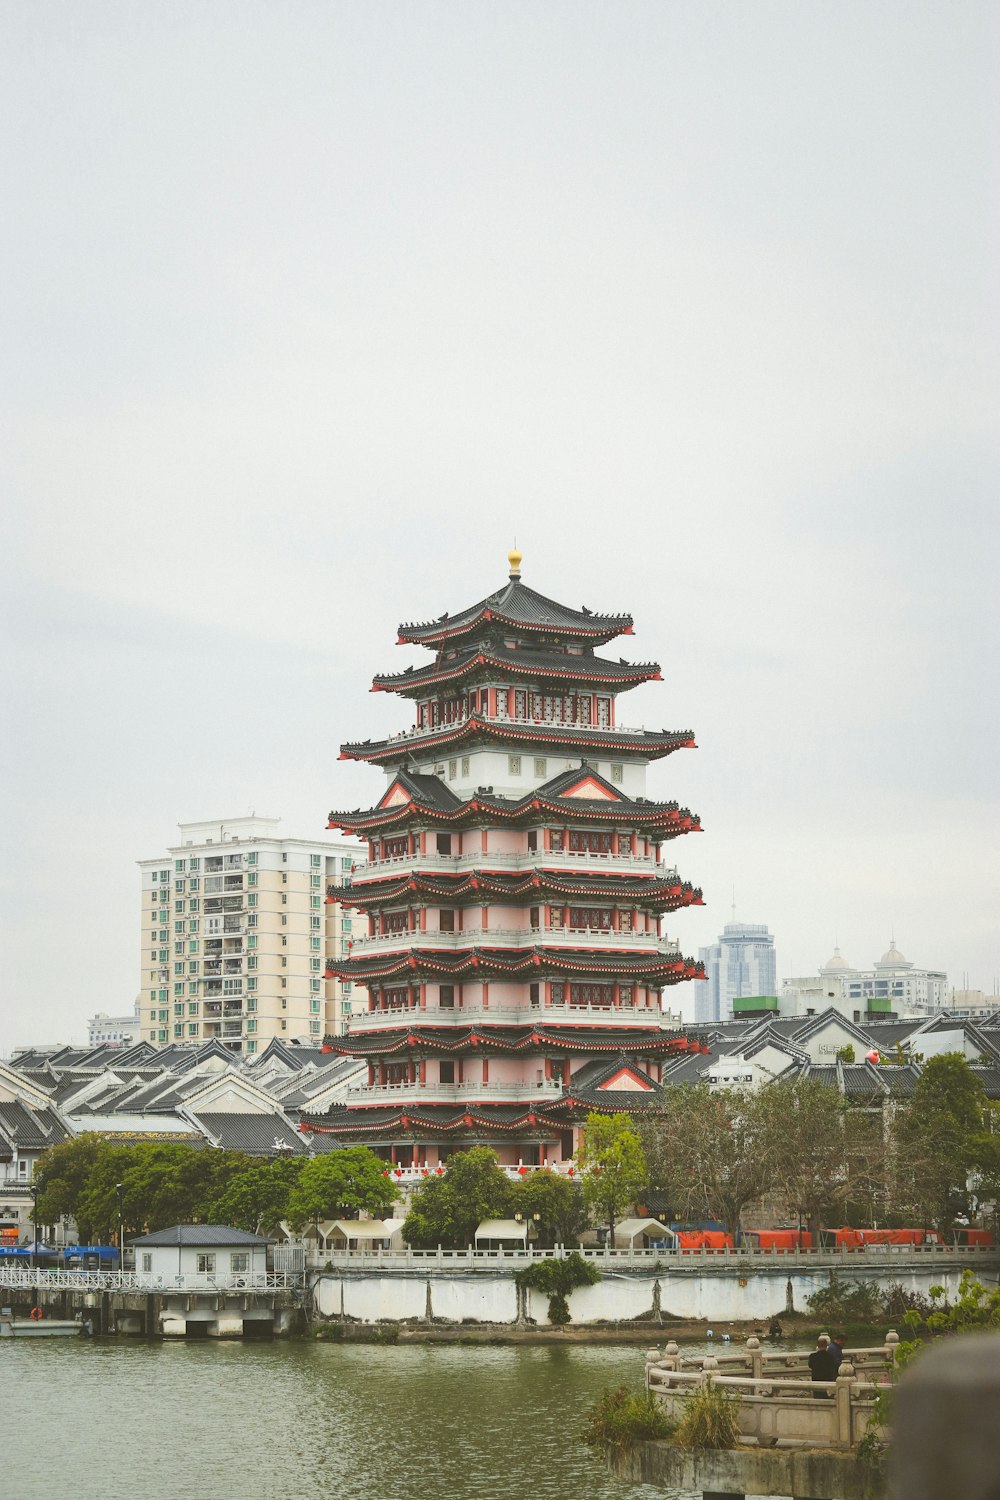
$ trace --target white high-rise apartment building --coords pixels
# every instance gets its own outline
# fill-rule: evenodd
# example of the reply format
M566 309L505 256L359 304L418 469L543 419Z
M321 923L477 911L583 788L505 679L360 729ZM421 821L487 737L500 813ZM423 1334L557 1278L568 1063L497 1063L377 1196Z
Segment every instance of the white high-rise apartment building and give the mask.
M699 987L696 996L695 1021L720 1021L729 1019L734 1009L734 1001L743 997L776 996L776 962L774 940L766 925L734 922L726 923L716 945L699 949L699 959L704 963L707 983Z
M163 856L139 861L142 878L140 1036L155 1045L202 1042L216 1038L233 1051L257 1053L274 1037L321 1044L324 1036L343 1033L351 1008L351 984L324 977L328 959L341 959L352 930L351 910L326 902L326 885L350 880L352 867L363 857L357 844L280 837L278 819L252 816L227 820L179 824L180 841Z

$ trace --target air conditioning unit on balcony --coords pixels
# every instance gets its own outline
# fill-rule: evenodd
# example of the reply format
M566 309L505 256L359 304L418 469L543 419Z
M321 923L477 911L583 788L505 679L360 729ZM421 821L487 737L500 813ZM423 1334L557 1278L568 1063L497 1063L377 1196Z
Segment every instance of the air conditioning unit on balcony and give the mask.
M437 775L445 775L445 765L441 763L433 766L433 773Z

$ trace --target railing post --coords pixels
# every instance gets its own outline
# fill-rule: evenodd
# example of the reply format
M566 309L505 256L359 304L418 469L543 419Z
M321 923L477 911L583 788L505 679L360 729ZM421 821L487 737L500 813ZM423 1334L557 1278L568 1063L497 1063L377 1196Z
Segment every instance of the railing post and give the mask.
M853 1364L844 1358L838 1368L835 1393L837 1424L837 1446L841 1448L850 1448L852 1443L852 1416L851 1409L852 1389L855 1373Z
M894 1329L890 1329L886 1335L885 1344L885 1354L887 1364L892 1368L895 1364L899 1342L898 1334Z
M760 1341L755 1337L751 1336L746 1341L746 1347L750 1357L752 1378L758 1382L762 1377L762 1355Z

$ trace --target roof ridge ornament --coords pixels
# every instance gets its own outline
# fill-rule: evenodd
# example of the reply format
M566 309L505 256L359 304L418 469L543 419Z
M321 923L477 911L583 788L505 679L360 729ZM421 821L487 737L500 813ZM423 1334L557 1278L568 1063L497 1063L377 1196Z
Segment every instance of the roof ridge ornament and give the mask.
M520 574L522 558L523 554L518 550L515 539L514 547L508 554L508 560L510 571L510 577L511 581L516 581L520 579Z

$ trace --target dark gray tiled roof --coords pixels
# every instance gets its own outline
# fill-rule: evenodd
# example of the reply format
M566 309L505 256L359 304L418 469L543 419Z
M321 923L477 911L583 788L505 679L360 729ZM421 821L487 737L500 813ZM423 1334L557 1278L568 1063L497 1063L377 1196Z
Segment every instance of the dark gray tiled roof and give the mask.
M629 682L658 673L659 665L655 663L629 663L622 659L616 662L596 656L589 652L582 654L530 649L511 649L498 642L477 645L457 653L454 657L416 669L411 668L401 673L378 674L373 681L381 689L407 691L424 685L456 677L475 664L480 657L485 658L484 666L499 665L526 677L535 673L591 680Z
M633 624L631 615L599 615L585 608L578 610L563 605L527 587L518 578L514 578L486 598L453 614L428 622L405 622L399 625L399 637L418 643L428 638L435 639L443 635L454 639L481 619L487 611L503 620L551 631L556 634L562 631L594 638L611 638L628 629Z
M244 1114L200 1112L192 1116L220 1149L256 1156L271 1156L304 1154L306 1146L303 1136L292 1128L280 1114Z
M138 1237L129 1242L134 1245L146 1247L169 1246L203 1247L230 1246L239 1247L264 1246L274 1242L270 1239L228 1226L196 1224L183 1224Z

